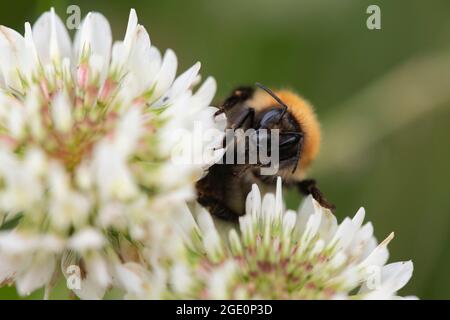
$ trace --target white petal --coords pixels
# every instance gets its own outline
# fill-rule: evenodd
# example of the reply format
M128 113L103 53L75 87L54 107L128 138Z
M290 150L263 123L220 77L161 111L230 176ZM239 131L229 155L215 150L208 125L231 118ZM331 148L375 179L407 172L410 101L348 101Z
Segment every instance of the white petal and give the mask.
M315 213L316 209L313 202L314 200L312 196L313 195L308 195L308 196L304 198L300 206L298 211L297 228L301 234L302 233L303 233L306 227L306 224L309 219L309 217Z
M355 225L356 228L360 228L364 220L365 216L365 210L362 206L357 212L353 218L352 220Z
M2 75L3 81L5 86L21 91L22 89L18 72L21 68L24 61L24 54L26 53L25 40L21 35L12 29L0 25L0 53L1 57L0 62L0 72Z
M40 60L44 65L49 63L53 60L61 60L65 57L71 58L71 43L69 35L62 21L56 14L53 7L50 12L47 12L41 15L33 26L33 37Z
M222 250L220 237L216 229L212 218L209 212L202 208L197 216L197 222L199 227L203 234L203 244L208 255L212 260L219 258L222 253Z
M110 26L108 20L100 13L93 12L88 14L82 23L81 29L77 32L74 43L75 58L79 58L82 50L89 48L91 54L99 55L104 58L106 62L109 62L110 52L111 54L112 36Z
M399 262L393 263L383 266L381 276L381 285L394 292L398 291L406 285L412 276L413 270L413 264L410 260L406 262Z
M236 272L238 267L234 261L228 260L223 264L213 270L207 285L209 294L211 299L230 299L229 291L229 287Z
M27 237L17 232L13 231L12 232L6 231L2 231L4 232L0 232L0 248L1 252L11 254L20 254L31 251L35 248L35 243L36 245L35 239L31 237Z
M260 215L261 207L261 197L259 189L257 185L253 183L251 192L248 195L246 201L246 213L255 217L257 217Z
M377 246L361 264L363 266L381 266L385 264L389 256L389 251L388 253L387 247L388 243L394 238L394 233L391 233L384 241Z
M9 255L4 253L0 253L0 285L7 283L15 279L16 275L24 268L29 265L31 259L31 255L27 254L18 254L20 255L15 254Z
M144 283L146 279L146 273L141 266L135 263L127 263L122 265L117 264L115 268L117 279L121 286L127 291L135 294L139 294L143 291Z
M80 231L79 231L69 239L69 247L79 252L82 252L88 249L99 249L104 246L105 240L102 234L98 231L94 229L90 228L86 228Z
M335 246L336 250L345 250L347 247L351 242L357 230L356 227L351 219L347 218L344 219L344 220L339 226L333 238L330 242L329 247Z
M130 11L128 23L126 32L124 40L124 44L127 46L130 46L134 36L137 26L138 20L135 9L131 9Z
M212 77L208 77L204 82L200 88L196 91L193 97L200 106L205 106L210 105L211 102L214 97L217 87L216 80ZM214 112L217 110L213 110Z
M56 265L56 258L52 255L46 255L44 256L36 256L31 262L28 268L24 272L24 273L18 276L16 282L17 289L20 295L28 295L35 290L41 287L50 282Z
M176 79L170 89L155 105L162 105L173 102L176 99L190 88L197 76L200 69L201 64L198 62L187 70Z
M282 182L281 177L278 177L277 180L276 188L275 205L275 213L277 217L281 216L281 214L283 210L283 202L284 204L282 193Z
M92 281L96 282L99 287L105 288L108 286L111 280L107 265L105 259L98 254L93 255L95 256L88 257L85 259L86 267L86 271L92 280Z
M59 92L54 96L51 107L51 112L53 120L54 125L56 129L62 132L66 132L69 131L72 125L72 116L71 111L72 107L68 97L65 92Z
M193 287L194 281L189 268L183 264L177 263L171 270L171 283L176 293L187 295Z
M130 85L136 88L135 96L138 96L145 91L150 89L151 84L156 72L154 69L153 61L150 60L155 53L155 51L151 49L151 45L149 35L143 26L138 25L136 31L135 40L131 46L127 64L128 75L132 76Z
M160 97L171 85L176 76L177 64L177 59L175 53L169 49L165 52L161 67L152 85L152 86L156 86L155 87L152 99L154 101Z

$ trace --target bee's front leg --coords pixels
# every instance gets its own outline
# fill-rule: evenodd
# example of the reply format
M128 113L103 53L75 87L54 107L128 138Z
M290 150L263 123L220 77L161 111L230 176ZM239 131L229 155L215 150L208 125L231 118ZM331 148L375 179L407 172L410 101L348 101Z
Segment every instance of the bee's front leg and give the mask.
M219 106L219 110L216 113L216 115L226 112L231 111L234 107L243 102L251 97L254 91L254 88L247 86L243 86L237 88L233 90L232 94Z
M241 128L246 121L249 120L249 126L250 128L253 127L254 123L255 111L253 108L247 107L245 111L242 112L242 113L235 121L231 126L231 129L236 129Z
M297 185L299 189L303 194L307 195L311 194L314 199L323 207L333 210L335 209L335 206L328 201L318 187L317 184L316 180L312 179L306 179L297 183Z
M197 201L209 211L213 215L221 219L233 222L238 222L239 214L234 211L226 206L221 201L210 196L202 195L197 198Z

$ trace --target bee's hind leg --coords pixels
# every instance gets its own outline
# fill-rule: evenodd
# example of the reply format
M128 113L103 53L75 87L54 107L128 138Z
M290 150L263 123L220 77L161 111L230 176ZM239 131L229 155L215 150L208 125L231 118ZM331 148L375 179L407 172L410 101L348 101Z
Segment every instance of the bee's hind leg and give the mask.
M301 181L297 184L297 185L299 189L303 194L307 195L311 194L314 199L323 207L333 210L335 209L335 206L328 201L318 187L317 184L316 180L312 179L306 179Z
M209 211L213 215L221 219L233 222L238 222L239 214L229 208L221 202L213 197L204 195L200 195L197 199L197 201Z

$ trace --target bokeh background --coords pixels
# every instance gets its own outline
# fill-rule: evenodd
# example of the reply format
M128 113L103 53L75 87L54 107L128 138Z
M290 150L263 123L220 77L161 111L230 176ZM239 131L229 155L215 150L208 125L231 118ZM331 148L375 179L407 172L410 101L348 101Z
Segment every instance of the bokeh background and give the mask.
M374 223L376 236L381 240L393 230L396 236L390 245L391 261L413 259L415 269L412 280L400 293L404 295L413 294L425 299L450 299L450 133L450 0L419 1L415 0L382 1L368 0L204 0L182 1L168 0L128 1L35 1L14 0L0 3L0 23L22 32L24 21L34 22L40 13L54 6L58 14L65 19L67 5L79 4L83 15L90 11L100 11L110 20L116 40L124 36L130 7L136 8L140 21L149 31L152 42L161 49L172 48L178 54L180 70L184 70L198 60L202 62L202 75L214 75L218 83L217 102L234 87L259 81L269 86L293 88L312 102L323 125L324 139L322 153L310 175L318 179L324 192L337 206L338 218L353 215L361 204L366 208L366 218ZM368 30L366 26L366 9L372 3L381 7L382 30ZM2 288L0 298L18 298L14 288ZM292 191L287 197L290 206L296 207L301 199ZM42 298L40 290L28 298ZM56 292L54 298L66 298Z

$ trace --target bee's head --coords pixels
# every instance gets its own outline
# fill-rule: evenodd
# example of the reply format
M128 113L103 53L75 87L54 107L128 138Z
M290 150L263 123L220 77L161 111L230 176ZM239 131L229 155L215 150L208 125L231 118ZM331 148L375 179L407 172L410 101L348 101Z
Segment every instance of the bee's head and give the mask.
M291 168L293 173L295 172L301 175L301 171L309 166L310 162L315 158L318 152L320 144L320 128L312 107L305 101L297 95L287 90L274 92L268 88L260 84L255 84L263 90L256 92L249 105L257 110L255 121L255 129L267 129L269 130L278 129L279 137L279 147L280 165Z

